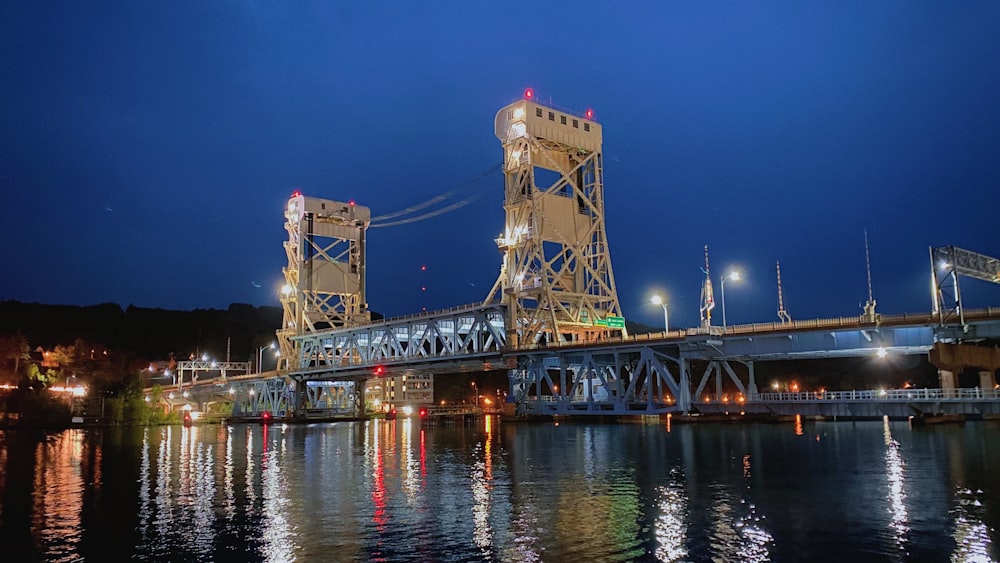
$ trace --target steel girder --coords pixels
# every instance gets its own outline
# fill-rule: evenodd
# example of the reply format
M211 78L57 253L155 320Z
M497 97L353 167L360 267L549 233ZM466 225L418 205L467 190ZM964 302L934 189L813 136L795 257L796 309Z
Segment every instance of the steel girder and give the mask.
M519 367L510 371L510 386L509 399L515 403L520 414L656 414L683 410L678 398L688 396L682 390L687 387L685 375L670 365L679 361L647 346L628 349L538 351L519 355Z
M296 379L328 379L335 376L353 374L385 364L405 363L407 367L438 363L442 361L460 361L487 358L499 358L505 343L504 308L501 304L477 305L384 321L376 324L313 333L293 338L301 350L298 365L293 368L290 375Z
M294 407L293 392L286 378L270 378L268 379L241 381L232 386L234 402L233 416L258 416L265 412L270 412L273 417L286 417Z
M352 416L360 412L356 393L357 385L354 381L294 382L282 377L259 380L240 381L228 385L229 393L233 401L233 415L258 417L269 411L275 418L293 415Z

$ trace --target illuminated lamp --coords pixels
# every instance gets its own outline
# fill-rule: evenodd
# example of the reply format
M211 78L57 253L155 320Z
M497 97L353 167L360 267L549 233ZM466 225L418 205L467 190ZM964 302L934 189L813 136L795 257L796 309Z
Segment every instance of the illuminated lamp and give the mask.
M592 109L588 109L587 111L586 109L585 115L587 119L592 120L593 118L594 113Z
M529 88L525 90L524 95L525 99L533 99L534 95L533 89Z

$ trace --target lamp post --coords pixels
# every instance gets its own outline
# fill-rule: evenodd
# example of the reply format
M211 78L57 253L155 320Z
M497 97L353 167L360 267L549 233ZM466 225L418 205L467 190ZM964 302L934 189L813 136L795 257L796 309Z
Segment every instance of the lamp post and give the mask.
M275 349L277 345L273 342L268 345L259 347L257 351L257 360L258 358L257 367L257 373L258 375L262 373L262 355L264 350L269 348L270 349Z
M669 332L669 318L668 305L666 301L658 295L653 295L650 300L652 304L657 305L661 305L663 309L664 313L664 322L665 332Z
M471 384L474 389L475 397L475 406L478 407L478 389L477 385L475 381L474 380Z
M726 312L725 297L725 293L724 289L726 280L738 281L741 279L741 275L739 271L731 271L727 276L725 275L720 278L720 285L723 319L723 325L724 331L727 327Z

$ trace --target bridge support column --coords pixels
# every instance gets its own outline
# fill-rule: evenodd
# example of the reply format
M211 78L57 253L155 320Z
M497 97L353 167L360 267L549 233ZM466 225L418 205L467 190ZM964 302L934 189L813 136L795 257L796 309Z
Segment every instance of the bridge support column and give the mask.
M993 391L996 386L996 381L995 372L987 370L979 371L980 381L980 387L984 392L989 391Z
M949 397L953 396L955 388L955 374L949 370L940 369L938 372L939 376L940 386L945 397Z
M749 373L747 391L747 400L752 401L757 400L759 394L757 385L755 379L754 362L749 361L744 363L747 365Z
M691 408L691 392L690 369L690 364L686 358L680 358L679 363L679 389L678 406L682 412L686 414L690 412Z

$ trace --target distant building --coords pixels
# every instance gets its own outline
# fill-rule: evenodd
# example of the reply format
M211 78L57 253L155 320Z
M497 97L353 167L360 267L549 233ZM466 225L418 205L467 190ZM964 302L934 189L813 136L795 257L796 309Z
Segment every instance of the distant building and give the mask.
M405 406L415 406L432 405L434 396L433 387L433 375L410 375L385 376L373 378L366 381L364 393L366 409L370 411L380 411L385 412Z

